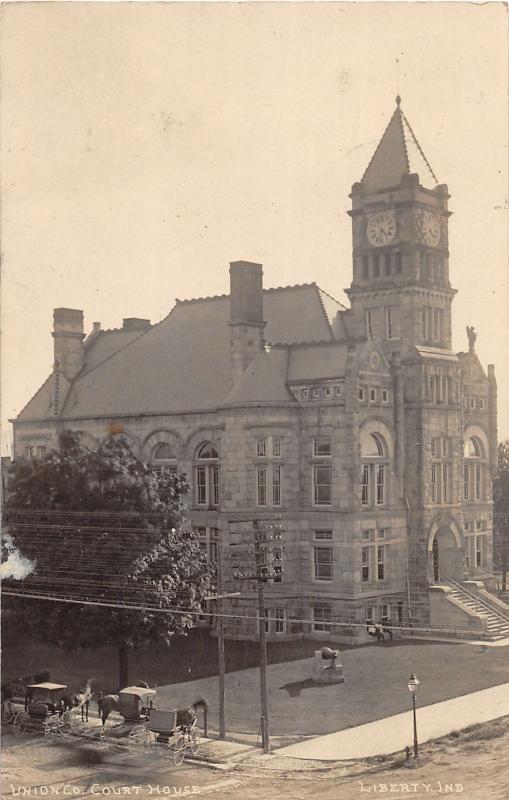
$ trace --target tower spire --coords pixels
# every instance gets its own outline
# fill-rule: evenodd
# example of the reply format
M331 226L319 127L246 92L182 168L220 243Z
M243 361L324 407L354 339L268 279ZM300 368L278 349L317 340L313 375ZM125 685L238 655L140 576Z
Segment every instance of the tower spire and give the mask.
M368 192L373 192L394 187L400 184L403 174L418 173L420 177L421 183L436 185L438 181L401 107L401 98L398 92L396 99L396 106L388 125L363 176L361 182Z

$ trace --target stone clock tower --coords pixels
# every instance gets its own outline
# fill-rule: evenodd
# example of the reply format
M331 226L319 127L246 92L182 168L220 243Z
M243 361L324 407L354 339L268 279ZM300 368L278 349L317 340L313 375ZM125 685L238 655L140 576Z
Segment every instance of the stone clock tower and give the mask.
M449 281L448 219L448 187L438 182L404 114L398 97L393 115L361 180L352 186L353 280L347 292L351 302L351 332L355 338L377 339L394 368L400 363L403 393L401 405L394 417L394 429L397 447L404 455L403 481L401 501L407 517L407 547L410 613L417 622L429 623L429 592L439 579L463 580L465 567L462 502L463 416L463 380L458 356L451 351L451 305L455 292Z
M378 339L388 354L398 350L404 359L417 344L446 350L451 348L451 302L455 292L449 284L448 253L448 193L446 185L439 185L401 108L399 96L395 111L361 181L353 185L351 194L353 238L353 281L347 292L351 301L354 335Z

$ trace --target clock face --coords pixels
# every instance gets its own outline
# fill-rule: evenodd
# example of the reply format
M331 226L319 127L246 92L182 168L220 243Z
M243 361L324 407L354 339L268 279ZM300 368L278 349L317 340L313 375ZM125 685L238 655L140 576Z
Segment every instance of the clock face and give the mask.
M393 213L389 212L380 212L371 216L368 221L367 228L367 236L369 243L377 247L389 244L395 238L396 230L396 221Z
M432 212L424 211L419 218L419 226L422 239L425 243L431 246L438 246L440 239L440 223L438 217L434 214Z

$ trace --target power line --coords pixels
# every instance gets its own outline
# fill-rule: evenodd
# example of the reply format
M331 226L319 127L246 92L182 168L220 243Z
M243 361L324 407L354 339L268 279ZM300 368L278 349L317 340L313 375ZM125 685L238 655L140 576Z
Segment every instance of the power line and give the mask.
M235 620L259 621L259 616L253 616L238 614L210 612L203 610L185 610L176 608L144 605L104 599L98 599L87 597L71 597L57 593L45 594L32 590L28 592L7 590L3 589L3 594L9 596L65 603L114 608L125 611L136 610L151 613L162 613L186 616L211 617L218 617ZM384 624L384 628L397 631L405 631L450 634L469 634L475 637L475 633L467 628L424 627ZM320 620L319 624L324 626L324 633L335 627L360 628L365 629L368 623L362 622L331 620ZM285 623L301 623L313 626L314 620L310 618L286 617ZM282 621L276 617L264 616L266 622Z

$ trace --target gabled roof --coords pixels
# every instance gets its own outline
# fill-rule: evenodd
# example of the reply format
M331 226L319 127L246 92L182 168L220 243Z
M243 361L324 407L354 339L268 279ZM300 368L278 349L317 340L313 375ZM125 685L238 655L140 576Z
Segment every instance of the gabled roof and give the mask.
M418 173L422 185L435 186L438 182L435 175L418 142L409 123L400 106L401 99L398 94L396 101L396 108L368 166L361 181L367 192L374 192L399 185L403 174Z
M210 409L222 404L233 389L230 356L230 300L228 295L193 300L178 301L168 316L159 323L140 333L117 331L102 332L91 338L86 351L84 368L73 382L61 412L62 417L109 417L115 415L186 412ZM266 323L264 337L267 342L291 344L302 341L335 341L321 293L315 283L272 289L263 291L263 306ZM262 355L255 368L264 372L260 390L267 393L260 399L293 399L288 390L283 391L273 365L279 364L286 381L286 371L280 362L281 356L276 354L265 362ZM50 416L49 403L53 381L48 379L17 419L24 420ZM249 392L249 375L235 398L236 403ZM326 302L331 314L343 307L330 297Z

